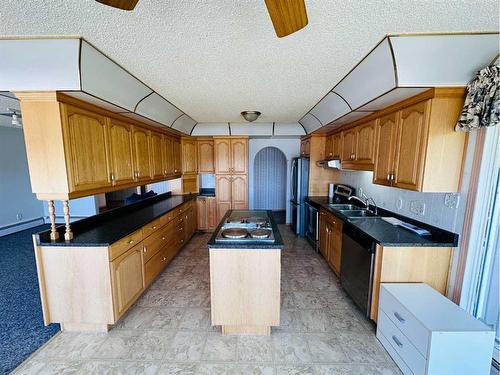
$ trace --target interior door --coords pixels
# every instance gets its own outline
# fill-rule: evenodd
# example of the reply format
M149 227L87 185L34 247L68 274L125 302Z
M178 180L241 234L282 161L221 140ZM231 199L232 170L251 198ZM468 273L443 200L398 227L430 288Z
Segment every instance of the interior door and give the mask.
M214 139L215 157L215 173L219 174L222 173L231 173L231 144L230 139L223 138L225 139Z
M429 102L425 101L399 111L399 117L397 129L397 143L395 165L395 172L393 180L393 185L400 188L419 191L421 189L423 174L423 167L425 155L425 147L428 130L427 128L428 122L427 118L428 113L427 109Z
M396 119L397 117L395 112L379 119L376 128L376 141L377 149L376 153L373 179L373 183L390 186L391 184L391 179L394 168L394 163L396 143L396 132L397 128Z
M153 178L164 178L166 173L166 169L163 162L162 145L162 135L155 132L151 132L151 154L152 174Z
M134 127L133 130L134 154L135 168L136 176L136 180L143 181L151 180L150 150L150 138L149 131Z
M232 198L232 209L248 209L248 194L247 175L234 175L232 178L232 188L231 186L232 192L231 191Z
M111 173L113 184L122 184L134 182L133 144L132 139L132 126L128 124L119 121L115 119L111 119L109 125L109 135Z
M71 191L75 191L93 189L104 187L111 185L111 179L108 160L107 129L106 119L102 116L71 106L64 106L66 113L66 121L64 122L65 134L65 140L69 149L67 159L72 168L70 177Z

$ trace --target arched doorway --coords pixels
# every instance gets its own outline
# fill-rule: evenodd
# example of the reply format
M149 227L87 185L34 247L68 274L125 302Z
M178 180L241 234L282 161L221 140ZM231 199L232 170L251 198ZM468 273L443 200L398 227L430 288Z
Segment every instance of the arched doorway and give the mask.
M279 223L285 223L286 209L287 163L284 153L279 149L275 147L265 147L256 154L254 161L254 209L260 209L273 210L275 219Z

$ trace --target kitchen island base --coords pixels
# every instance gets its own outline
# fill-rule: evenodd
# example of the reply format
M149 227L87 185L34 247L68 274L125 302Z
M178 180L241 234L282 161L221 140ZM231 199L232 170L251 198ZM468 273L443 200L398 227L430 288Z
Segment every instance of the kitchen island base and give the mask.
M280 291L281 269L281 249L218 249L210 248L211 311L212 325L222 325L222 334L246 334L269 335L271 330L271 326L278 326L280 322Z

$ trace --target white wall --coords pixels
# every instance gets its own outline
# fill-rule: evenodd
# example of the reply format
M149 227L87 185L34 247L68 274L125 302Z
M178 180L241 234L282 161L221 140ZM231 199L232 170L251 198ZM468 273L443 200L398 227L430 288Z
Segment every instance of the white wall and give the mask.
M91 216L95 215L99 213L99 199L95 196L82 197L84 198L73 199L69 201L70 217L70 221L72 222ZM54 204L55 207L56 223L60 224L64 222L64 214L62 204L63 203L59 201L55 201ZM48 206L47 202L43 202L43 207L45 219L45 223L50 223L49 219Z
M43 206L41 201L37 200L31 190L24 139L22 129L16 128L8 128L0 126L0 236L18 230L28 228L35 225L43 224ZM33 220L37 220L30 223L28 223Z
M254 209L254 193L253 189L254 183L254 162L256 154L262 149L266 147L275 147L281 150L284 154L287 160L286 189L287 194L286 199L286 223L290 222L289 202L290 198L290 171L291 159L294 157L298 157L300 153L300 138L288 138L284 139L274 138L255 138L249 140L249 208Z

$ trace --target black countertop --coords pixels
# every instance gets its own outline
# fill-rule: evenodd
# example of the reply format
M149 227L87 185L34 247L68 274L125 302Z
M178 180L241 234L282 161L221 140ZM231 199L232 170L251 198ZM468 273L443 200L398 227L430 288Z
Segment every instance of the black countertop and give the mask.
M154 220L162 216L186 202L196 198L196 194L184 195L177 195L173 196L169 193L165 193L139 202L115 209L71 223L71 227L74 237L72 241L64 241L64 225L58 227L60 239L56 241L50 241L50 230L38 233L40 245L47 246L80 246L84 247L97 246L108 246L115 242L139 229Z
M267 210L267 213L270 219L271 226L274 233L274 237L275 239L274 243L268 243L256 241L242 243L237 241L233 242L229 242L217 243L215 241L216 237L226 220L231 214L234 210L229 210L223 218L217 227L213 234L208 243L208 248L211 249L223 248L236 249L282 249L284 245L282 238L274 218L271 210ZM261 209L256 211L262 211Z
M328 197L320 196L314 196L305 198L309 203L317 208L322 207L344 221L346 225L351 226L367 235L382 246L403 247L456 247L458 244L458 235L454 233L414 220L378 207L378 214L383 217L395 217L401 220L430 231L432 235L424 236L420 236L406 229L399 226L395 226L379 218L355 219L348 220L340 211L328 206L333 202Z

